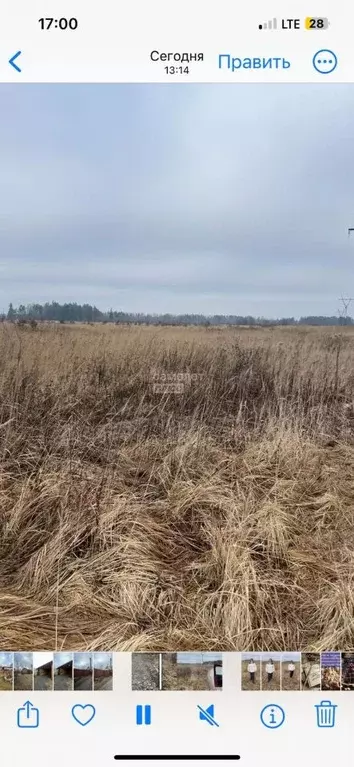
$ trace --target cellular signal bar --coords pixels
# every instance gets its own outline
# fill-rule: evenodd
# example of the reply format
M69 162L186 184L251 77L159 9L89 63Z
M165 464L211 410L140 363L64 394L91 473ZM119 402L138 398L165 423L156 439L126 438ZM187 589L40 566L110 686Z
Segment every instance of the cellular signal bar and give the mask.
M268 21L261 24L259 24L259 29L270 30L277 30L277 18L273 18L273 19Z

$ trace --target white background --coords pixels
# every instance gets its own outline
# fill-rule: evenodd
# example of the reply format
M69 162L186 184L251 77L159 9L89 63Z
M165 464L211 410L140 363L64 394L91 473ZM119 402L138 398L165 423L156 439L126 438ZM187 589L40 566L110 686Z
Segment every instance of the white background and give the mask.
M104 0L94 4L83 0L40 2L17 0L16 3L3 3L1 13L0 80L4 82L287 82L354 82L354 52L352 43L354 28L354 6L346 1L332 3L306 2L267 4L260 2L241 7L235 0L220 0L213 2L202 0L181 0L177 3L170 0L131 0L127 2ZM230 71L226 68L218 69L218 58L221 53L235 57L265 58L282 57L292 62L289 69L264 69ZM165 73L166 62L152 62L149 54L154 50L161 52L203 52L205 61L190 63L190 75ZM330 75L320 75L313 67L312 58L320 48L330 48L338 56L338 67ZM258 24L273 17L301 19L301 31L258 31ZM79 25L77 31L53 29L42 31L37 19L44 17L78 17ZM326 16L330 19L329 31L305 31L304 20L307 15ZM7 62L20 49L22 55L16 60L22 70L19 74Z
M117 652L114 656L114 692L89 693L75 692L0 692L1 737L3 764L7 767L21 767L26 764L35 767L59 767L77 765L88 767L103 767L120 763L114 760L114 754L135 753L232 753L241 754L240 766L261 767L294 767L299 764L329 766L351 764L351 736L354 720L354 696L349 692L240 692L241 655L234 653L223 653L223 691L197 692L131 691L131 654ZM16 721L16 711L28 698L40 711L40 725L38 729L19 730ZM285 723L277 730L267 730L259 720L262 707L270 703L282 705L286 713ZM328 698L338 705L335 728L331 729L318 729L315 705ZM75 703L94 703L97 716L83 728L73 720L70 710ZM135 722L135 705L144 703L152 705L152 726L137 726ZM216 727L199 720L198 705L207 707L214 702L214 715L220 726Z

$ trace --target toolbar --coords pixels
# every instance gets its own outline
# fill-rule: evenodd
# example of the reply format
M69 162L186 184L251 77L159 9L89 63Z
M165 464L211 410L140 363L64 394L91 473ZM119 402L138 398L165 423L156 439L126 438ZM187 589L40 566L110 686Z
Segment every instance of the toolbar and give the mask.
M285 18L282 7L269 6L268 17L260 3L249 10L236 8L232 0L221 0L219 4L197 0L192 5L185 0L175 5L153 0L148 4L135 0L128 4L104 0L97 6L76 0L68 7L58 3L51 4L50 12L39 2L29 4L19 0L15 7L5 7L0 11L4 41L0 53L0 81L13 83L46 82L225 82L354 82L354 54L350 33L354 22L354 9L338 4L334 8L320 6L315 15L308 16L308 5L303 2L298 4L296 16Z

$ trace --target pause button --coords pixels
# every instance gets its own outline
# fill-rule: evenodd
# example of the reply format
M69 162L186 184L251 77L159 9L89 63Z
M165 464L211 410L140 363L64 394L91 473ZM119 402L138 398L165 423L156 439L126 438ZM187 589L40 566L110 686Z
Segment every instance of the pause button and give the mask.
M136 705L136 725L151 725L151 705Z

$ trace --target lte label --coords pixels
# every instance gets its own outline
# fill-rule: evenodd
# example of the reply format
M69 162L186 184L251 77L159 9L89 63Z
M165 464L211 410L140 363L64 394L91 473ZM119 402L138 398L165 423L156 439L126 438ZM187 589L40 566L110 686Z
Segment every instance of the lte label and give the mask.
M281 26L281 28L285 30L300 29L300 19L282 19Z

